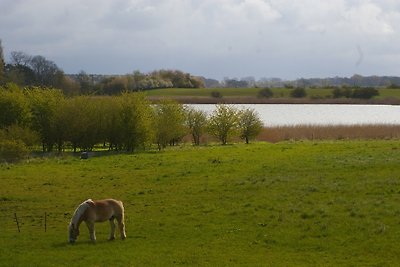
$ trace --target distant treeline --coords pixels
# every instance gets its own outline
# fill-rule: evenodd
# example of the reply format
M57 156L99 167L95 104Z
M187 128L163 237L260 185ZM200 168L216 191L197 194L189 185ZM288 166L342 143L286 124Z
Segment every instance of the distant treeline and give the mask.
M65 95L113 95L128 92L140 91L159 88L197 88L204 87L204 80L200 78L178 70L159 70L148 73L143 73L136 71L130 74L120 75L90 75L83 71L78 74L74 74L68 75L52 61L40 55L33 56L21 51L12 51L10 56L10 61L6 63L0 39L0 85L4 85L8 83L13 83L19 86L24 87L28 86L33 87L37 86L58 88L62 90Z
M125 92L132 92L163 88L199 88L203 87L212 88L224 87L229 88L252 88L256 87L263 88L267 87L272 88L302 88L363 87L377 87L400 88L400 77L388 76L368 76L354 75L349 78L344 77L300 79L292 80L284 80L277 78L262 78L257 80L253 77L237 78L226 78L221 81L192 75L178 70L158 70L147 73L136 71L128 74L118 75L89 74L83 71L77 74L65 74L63 70L58 67L56 63L40 55L33 56L21 51L14 51L10 53L10 61L6 63L0 39L0 85L4 85L8 83L14 83L21 87L30 86L36 86L51 87L61 89L65 95L71 96L78 95L116 95Z
M133 92L163 88L199 88L204 87L203 80L198 77L196 77L178 70L158 70L146 74L139 71L136 71L131 74L119 75L91 75L87 74L83 71L76 75L67 75L79 85L81 95L82 94L113 95L119 94L123 92Z
M202 78L206 87L216 87L239 88L269 87L272 88L292 88L296 87L307 88L320 88L343 87L380 87L400 89L400 77L392 76L362 76L356 74L349 78L345 77L319 78L310 78L308 79L302 78L294 80L285 80L278 78L262 78L257 80L253 77L237 78L226 78L222 81L219 80Z

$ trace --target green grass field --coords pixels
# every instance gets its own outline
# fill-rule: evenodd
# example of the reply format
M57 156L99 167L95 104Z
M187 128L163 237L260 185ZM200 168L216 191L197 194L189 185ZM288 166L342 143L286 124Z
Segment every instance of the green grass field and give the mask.
M396 266L400 264L400 258L398 241L400 234L400 140L383 141L338 141L261 143L198 147L186 146L171 148L161 152L152 151L135 154L110 155L82 160L76 157L34 159L24 163L0 166L0 266L270 266ZM106 241L109 229L108 223L97 224L97 244L90 243L86 227L82 224L80 237L74 246L67 243L67 226L76 206L88 198L98 199L112 197L123 200L126 210L127 240ZM18 232L13 213L17 214L21 232ZM44 216L47 212L47 232L44 231Z

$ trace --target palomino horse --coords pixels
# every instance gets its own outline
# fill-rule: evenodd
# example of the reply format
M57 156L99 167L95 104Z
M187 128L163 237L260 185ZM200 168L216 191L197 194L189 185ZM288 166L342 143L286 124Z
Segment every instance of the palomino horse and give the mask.
M74 244L79 234L79 227L83 220L86 223L89 230L91 240L94 241L96 240L94 225L95 222L103 222L108 220L110 221L111 229L109 240L115 239L115 230L116 226L114 220L117 220L120 232L121 240L126 238L124 222L124 210L123 203L120 201L112 199L108 199L95 201L88 199L77 207L69 225L69 242Z

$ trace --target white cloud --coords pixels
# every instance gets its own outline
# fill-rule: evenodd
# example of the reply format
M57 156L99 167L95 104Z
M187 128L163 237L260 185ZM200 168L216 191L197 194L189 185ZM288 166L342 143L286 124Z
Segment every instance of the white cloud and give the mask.
M365 3L352 7L347 10L344 15L346 22L346 26L353 28L353 30L362 33L360 34L375 35L380 35L393 34L394 30L388 17L388 12L385 13L378 5L369 1L365 1Z

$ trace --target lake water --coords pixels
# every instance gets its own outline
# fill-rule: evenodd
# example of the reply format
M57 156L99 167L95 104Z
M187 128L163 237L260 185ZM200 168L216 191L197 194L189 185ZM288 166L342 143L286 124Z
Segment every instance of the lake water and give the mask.
M315 125L343 125L366 124L400 124L400 106L382 105L343 105L307 104L303 105L299 104L239 104L234 106L241 108L251 108L255 109L266 126L297 125L302 125L306 124ZM215 105L211 104L195 104L189 105L197 109L207 111L205 112L210 113L215 109Z

